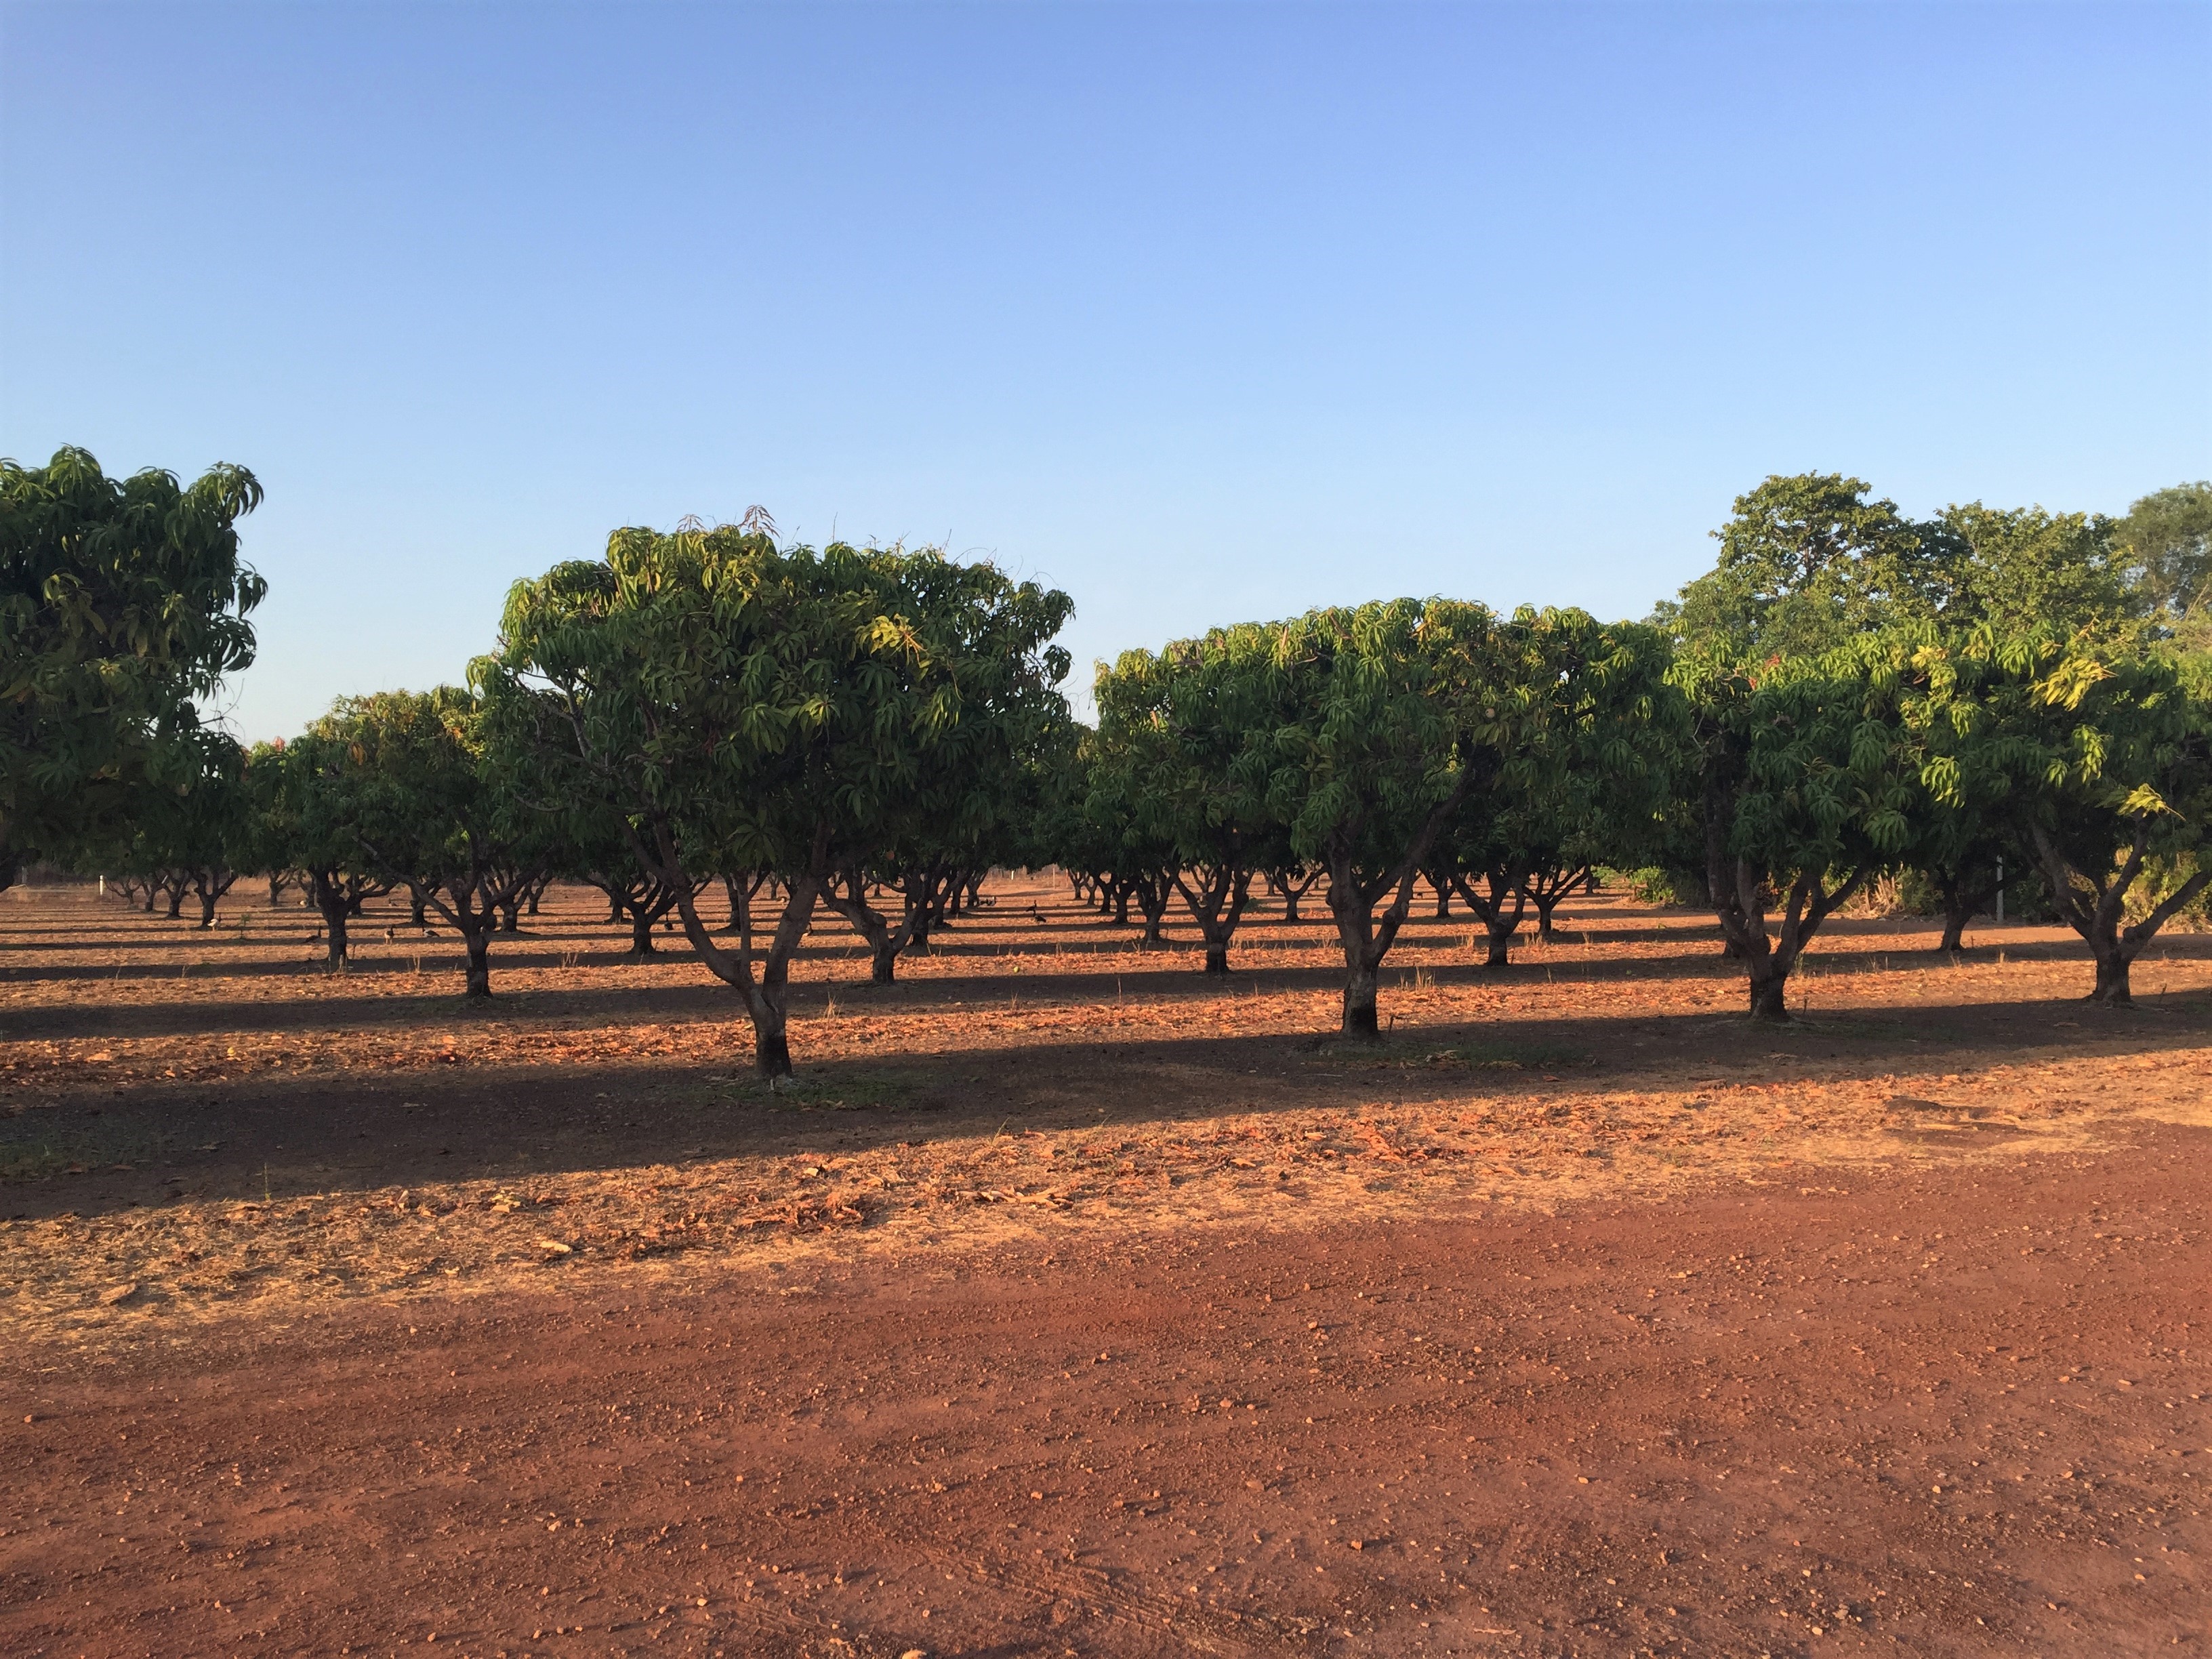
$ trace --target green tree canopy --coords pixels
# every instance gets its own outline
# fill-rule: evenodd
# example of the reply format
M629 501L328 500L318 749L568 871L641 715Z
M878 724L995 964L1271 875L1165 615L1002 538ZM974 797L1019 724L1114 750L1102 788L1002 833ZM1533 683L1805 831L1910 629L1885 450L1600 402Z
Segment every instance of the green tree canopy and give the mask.
M388 691L343 701L318 727L317 744L330 769L321 784L331 810L344 816L361 863L386 884L405 886L459 933L466 952L465 994L489 997L489 945L501 911L513 908L550 857L551 818L529 811L514 795L511 774L489 741L498 720L473 691L441 685L428 692Z
M1914 744L1919 780L1938 806L1963 814L2005 813L2040 867L2061 915L2084 938L2096 965L2093 1000L2114 1006L2130 1001L2130 964L2162 925L2203 890L2212 873L2196 869L2130 924L2129 900L2153 860L2197 862L2212 816L2212 688L2201 659L2179 665L2160 656L2098 645L2057 629L2012 634L1984 628L1902 643L1893 649L1911 653L1899 709Z
M12 882L18 862L35 852L62 858L131 818L138 792L149 782L173 787L191 781L177 771L201 752L184 734L199 723L196 702L253 659L254 635L245 617L264 597L265 585L240 558L236 520L260 502L261 487L244 468L217 465L188 487L160 470L112 479L83 449L62 448L44 468L0 459L0 889Z
M322 919L327 962L335 969L350 956L349 921L367 900L389 891L395 884L361 842L359 830L369 812L369 784L356 700L342 700L289 742L256 746L249 757L247 782L254 813L250 839L258 866L268 872L291 872Z
M1503 967L1528 905L1535 902L1547 930L1553 908L1571 882L1601 857L1626 860L1651 838L1653 822L1670 798L1686 755L1686 705L1668 678L1673 656L1665 636L1652 627L1633 623L1602 624L1579 610L1518 614L1513 625L1527 647L1512 669L1527 684L1515 752L1500 764L1486 787L1469 792L1425 866L1432 878L1456 890L1486 928L1488 966Z
M1938 586L1923 538L1888 499L1869 500L1870 485L1841 474L1771 477L1735 501L1731 518L1714 536L1721 545L1716 568L1684 586L1677 600L1659 606L1652 620L1682 642L1716 658L1755 659L1820 653L1906 614L1931 609Z
M2142 599L2156 617L2201 649L2212 645L2212 480L2177 484L2140 498L2113 527L2112 537L2133 571Z
M1245 624L1170 645L1158 655L1139 649L1125 653L1097 678L1097 759L1091 774L1093 816L1122 826L1121 851L1131 857L1130 878L1142 882L1156 872L1185 899L1205 942L1206 973L1226 974L1228 949L1249 898L1249 882L1255 872L1282 864L1289 856L1290 830L1271 801L1272 746L1287 708L1279 699L1291 682L1277 672L1275 633L1264 626Z
M2131 629L2145 608L2134 572L2146 559L2119 544L2115 522L2100 514L1988 507L1978 501L1950 506L1924 524L1907 520L1888 500L1869 500L1869 485L1838 474L1770 477L1736 501L1729 520L1715 535L1721 546L1716 567L1657 608L1653 618L1685 648L1711 660L1763 661L1793 656L1815 656L1885 629L1931 623L1965 629L1984 622L2008 630L2047 626L2118 637ZM2166 562L2179 569L2188 561L2178 554Z
M1907 740L1890 690L1897 647L1888 635L1868 635L1824 653L1747 664L1716 653L1688 653L1673 671L1694 710L1696 821L1704 842L1705 882L1729 951L1747 962L1753 1018L1787 1020L1786 985L1805 947L1830 915L1869 879L1902 860L1914 842L1913 810L1919 803Z
M1048 643L1071 610L1066 595L1008 579L988 566L956 567L932 550L778 547L765 532L732 528L617 531L602 561L565 563L510 592L499 656L479 672L538 696L542 713L532 724L542 790L577 798L592 794L617 808L641 866L676 890L687 937L705 966L743 994L755 1030L757 1069L770 1080L790 1072L785 1002L788 966L827 883L848 859L871 860L895 844L943 773L964 770L969 750L1001 753L998 713L1047 698L1067 668L1066 653ZM701 875L738 869L775 871L786 882L789 898L768 948L756 948L749 907L741 907L734 948L715 941L690 898Z
M1929 560L1933 605L1899 608L1891 624L1931 621L1955 629L1985 624L2006 633L2046 628L2120 638L2131 631L2142 607L2130 586L2127 558L2113 544L2113 521L2094 514L2052 514L2040 507L1996 510L1977 502L1951 506L1918 531Z

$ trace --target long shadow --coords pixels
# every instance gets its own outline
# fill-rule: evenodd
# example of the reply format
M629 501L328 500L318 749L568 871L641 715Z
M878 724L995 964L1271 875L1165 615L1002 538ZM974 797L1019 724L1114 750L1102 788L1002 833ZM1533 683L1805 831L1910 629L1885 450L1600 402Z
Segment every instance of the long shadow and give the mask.
M2212 998L2200 994L2128 1012L2057 1000L1860 1010L1766 1028L1724 1014L1540 1018L1402 1025L1383 1045L1344 1053L1311 1036L1158 1036L1144 1029L1068 1042L810 1062L818 1012L793 1023L801 1087L774 1094L752 1083L744 1048L712 1061L659 1066L471 1064L404 1073L368 1072L81 1094L0 1120L1 1215L98 1214L186 1195L221 1199L330 1190L643 1168L696 1158L760 1157L985 1135L1004 1128L1158 1130L1185 1122L1301 1109L1542 1100L1597 1091L1800 1079L1820 1085L2074 1058L2142 1058L2201 1048L2212 1030Z
M271 957L267 940L202 939L188 963L175 959L119 964L0 964L0 983L136 982L179 978L195 970L210 978L283 978L327 972L324 957L304 947L294 957ZM1555 956L1528 938L1515 942L1513 961L1504 969L1486 968L1468 951L1464 961L1423 966L1431 971L1503 981L1517 972L1543 971L1568 982L1648 975L1715 964L1734 968L1717 949L1717 939L1645 932L1623 936L1631 943L1679 942L1684 948L1601 961ZM1195 939L1173 938L1148 951L1130 941L1111 949L1040 938L975 943L959 948L939 947L920 961L982 964L1003 961L1073 963L1093 955L1122 963L1117 970L1097 969L1101 979L1145 974L1127 963L1130 956L1192 963L1202 961L1203 945ZM492 946L493 969L624 967L689 963L693 954L678 940L641 957L601 936L573 944L559 933L501 935ZM1842 966L1859 970L1948 965L1953 957L1924 946L1897 943L1895 934L1875 934L1855 949L1838 949L1841 936L1825 936L1808 960L1820 969ZM348 970L357 975L406 975L420 957L427 972L459 971L453 939L392 943L364 937ZM1255 957L1267 973L1328 974L1337 970L1316 964L1284 969L1268 963L1272 955L1329 949L1334 940L1247 939L1240 935L1231 947L1232 973L1252 971ZM2076 941L1986 935L1961 955L1972 961L2002 950L2025 960L2087 955ZM860 963L858 940L810 938L795 958L802 962ZM2194 958L2212 956L2212 935L2161 934L2156 947L2160 955ZM1438 941L1410 933L1401 936L1401 947L1434 950ZM226 962L223 951L252 951L252 961Z
M413 981L407 995L321 996L295 1001L196 997L158 1005L73 1005L0 1010L0 1036L18 1039L176 1036L221 1030L256 1033L386 1027L426 1018L627 1018L650 1024L738 1018L737 994L717 981L599 986L566 984L556 989L501 989L501 974L528 968L636 968L641 959L611 951L568 962L569 951L495 946L491 957L495 997L489 1006L462 1001L459 958L448 956L416 975L404 963L380 958L349 969L349 977L378 982ZM1227 980L1200 974L1200 947L1178 945L1148 953L1140 967L1120 957L1095 969L1073 968L1080 955L1017 952L983 957L996 971L904 978L886 988L870 984L853 949L830 944L801 955L848 966L851 977L801 982L792 989L793 1008L804 1011L835 996L853 1012L930 1012L1014 997L1032 1008L1129 1000L1201 1000L1254 992L1332 994L1342 986L1342 969L1331 962L1283 966L1236 952ZM1501 969L1464 961L1419 968L1440 988L1603 986L1670 980L1729 991L1746 987L1744 970L1713 949L1696 952L1593 960L1523 954ZM1816 975L1846 973L1873 979L1945 970L1954 958L1923 950L1898 950L1876 936L1858 951L1824 950L1810 959ZM2092 973L2086 949L2076 941L2043 939L1984 947L1966 954L1968 961L1989 961L1999 949L2017 961L2079 963L2086 995ZM222 978L324 977L321 965L305 963L210 969L204 984L211 992ZM2161 956L2194 961L2212 957L2212 935L2179 935L2161 945ZM1386 959L1382 970L1383 1005L1416 969ZM691 967L691 954L672 951L642 961ZM1019 974L1013 968L1052 963L1052 972ZM2156 963L2139 963L2138 983L2151 980ZM131 977L174 979L177 975L152 969ZM113 980L115 969L83 975L83 978Z

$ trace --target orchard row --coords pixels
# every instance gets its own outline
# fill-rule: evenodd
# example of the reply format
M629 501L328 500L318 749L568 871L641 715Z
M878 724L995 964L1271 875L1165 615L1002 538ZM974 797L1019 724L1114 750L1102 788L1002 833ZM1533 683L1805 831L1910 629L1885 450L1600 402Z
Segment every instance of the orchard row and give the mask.
M111 481L80 451L4 474L8 708L0 866L35 854L197 892L204 918L242 874L294 878L322 915L333 962L364 899L404 888L464 939L470 994L490 994L489 949L504 916L556 876L595 881L640 930L672 916L702 962L744 1002L763 1076L789 1072L785 992L792 958L821 908L865 936L883 981L993 866L1061 866L1089 898L1157 932L1180 901L1224 973L1255 882L1325 905L1345 955L1342 1034L1376 1036L1378 973L1422 883L1465 901L1498 962L1530 906L1542 915L1595 866L1656 868L1712 906L1757 1018L1784 1020L1787 980L1821 924L1871 879L1910 869L1942 896L1951 944L2010 864L2089 945L2098 999L2125 1003L2130 964L2162 924L2199 902L2212 798L2212 660L2201 647L2208 488L2161 491L2124 520L1962 507L1915 524L1846 477L1773 478L1737 501L1715 570L1641 623L1441 599L1389 600L1227 627L1098 668L1094 727L1076 721L1066 697L1067 595L926 549L783 545L763 514L732 526L617 531L600 559L563 563L511 591L495 652L470 665L464 685L345 699L295 738L246 750L198 717L198 702L250 660L258 580L239 562L235 520L259 498L250 475L224 468L186 489L158 472ZM719 881L732 925L710 927L698 898Z

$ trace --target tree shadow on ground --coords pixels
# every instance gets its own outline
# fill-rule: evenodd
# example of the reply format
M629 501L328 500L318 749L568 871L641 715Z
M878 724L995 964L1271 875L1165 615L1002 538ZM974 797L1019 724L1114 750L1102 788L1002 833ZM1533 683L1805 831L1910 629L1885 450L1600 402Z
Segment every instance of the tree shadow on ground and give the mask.
M77 1092L0 1117L0 1216L88 1215L160 1203L177 1194L216 1199L559 1174L986 1135L1000 1129L1155 1131L1195 1121L1301 1110L1496 1103L1761 1081L1827 1085L2083 1058L2137 1060L2203 1047L2212 1029L2212 997L2199 994L2133 1011L2099 1010L2069 1000L1860 1008L1771 1027L1719 1012L1401 1024L1392 1040L1372 1048L1340 1049L1322 1034L1203 1036L1110 1030L1091 1040L808 1060L812 1030L835 1018L816 1008L793 1023L799 1086L773 1093L753 1080L742 1026L732 1026L730 1052L712 1063L464 1064L424 1072L366 1071Z

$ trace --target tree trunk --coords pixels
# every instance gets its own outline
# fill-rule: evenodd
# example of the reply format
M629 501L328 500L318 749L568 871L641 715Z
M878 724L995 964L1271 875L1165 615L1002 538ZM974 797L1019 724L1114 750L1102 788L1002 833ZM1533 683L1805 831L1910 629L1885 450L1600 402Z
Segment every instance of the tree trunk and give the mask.
M1435 919L1438 921L1449 920L1450 913L1449 908L1450 890L1449 881L1435 883L1436 897Z
M2133 1006L2128 977L2132 962L2167 921L2212 884L2212 869L2199 869L2133 925L2121 928L2126 894L2142 872L2150 841L2151 825L2148 817L2136 820L2136 836L2117 870L2108 874L2075 870L2041 827L2030 824L2030 835L2057 909L2089 946L2096 966L2091 1002L2099 1006L2123 1008Z
M201 914L199 926L202 929L212 929L216 925L218 896L211 890L202 889L198 894Z
M757 1074L771 1082L791 1075L793 1070L788 1045L787 1017L781 1005L769 1008L765 1007L753 1011Z
M1346 1041L1380 1042L1380 1033L1377 1012L1377 974L1374 968L1355 964L1349 969L1343 995L1340 1034Z
M464 935L467 954L465 996L469 999L488 999L491 997L487 938L481 930L471 930Z
M1533 898L1539 913L1539 937L1547 944L1557 940L1553 919L1560 896L1555 894L1548 896L1540 892Z
M656 953L653 934L653 918L647 907L640 904L631 913L632 944L630 954L641 957Z
M1938 953L1953 955L1963 950L1963 933L1973 913L1958 904L1947 902L1942 936L1936 948Z
M167 894L167 918L170 920L180 920L183 902L185 895L185 885L180 882L171 886Z
M894 929L888 918L871 903L872 884L864 878L857 863L848 863L839 873L823 884L819 902L860 933L871 954L871 984L887 985L896 982L896 961L902 951L912 945L917 926L926 926L931 887L928 876L909 872L899 884L904 904L899 926Z
M1133 886L1125 883L1117 883L1113 897L1113 921L1117 925L1127 926L1129 902L1133 895Z
M272 874L268 878L268 902L270 908L274 908L279 904L283 889L286 884L284 878L279 874Z
M347 927L349 906L345 893L318 879L314 884L316 905L325 924L326 939L326 961L332 966L343 964L347 959L349 950Z
M498 906L499 921L499 933L512 934L519 933L520 898L510 900Z
M1229 971L1227 945L1208 943L1206 948L1204 973L1210 975L1226 975Z
M2089 1000L2094 1005L2108 1007L2130 1007L2133 1006L2130 979L2132 959L2125 954L2117 952L2100 957L2095 963L2094 988Z
M1460 896L1470 911L1483 923L1486 936L1486 967L1504 968L1510 965L1510 949L1525 915L1528 897L1522 878L1517 871L1492 869L1480 873L1488 890L1486 894L1477 889L1473 873L1455 878ZM1507 896L1512 900L1510 912L1506 908Z
M1749 1013L1753 1021L1766 1023L1787 1023L1790 1018L1786 1005L1788 972L1772 956L1753 963L1749 981Z
M410 899L410 925L418 931L427 926L425 899L419 894L414 894Z

